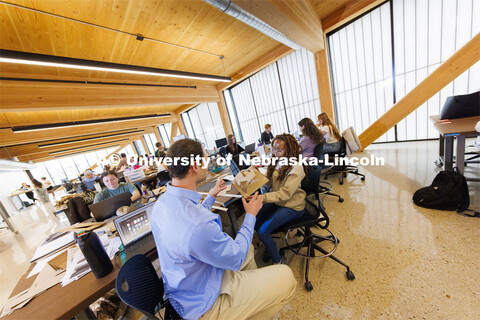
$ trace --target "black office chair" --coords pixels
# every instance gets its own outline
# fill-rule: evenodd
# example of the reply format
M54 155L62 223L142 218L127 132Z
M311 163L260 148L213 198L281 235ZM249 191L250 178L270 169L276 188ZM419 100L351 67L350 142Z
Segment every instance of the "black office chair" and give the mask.
M143 313L149 319L160 319L155 316L161 309L165 308L165 320L171 320L182 319L171 305L169 301L164 299L164 290L163 281L159 279L155 270L151 263L146 256L139 254L129 259L120 269L116 279L116 290L119 297L125 304Z
M344 200L341 196L330 191L333 189L333 185L328 182L320 180L319 183L319 193L333 196L338 197L338 202L343 202ZM323 157L323 148L325 143L322 143L317 145L314 149L313 156L318 160L324 160ZM321 170L323 166L320 166L316 169Z
M166 170L157 173L157 180L158 178L157 188L160 187L164 186L169 182L171 181L171 178L168 171Z
M325 173L324 178L328 180L328 176L339 173L341 174L339 182L340 185L343 185L344 180L349 172L350 173L361 177L361 181L365 181L365 175L358 172L358 167L351 165L342 164L340 165L334 165ZM328 153L329 156L332 157L338 156L340 158L346 157L346 141L342 136L341 145L341 149L337 152Z
M349 266L334 256L333 255L337 248L339 240L328 228L330 221L319 196L319 183L321 171L313 167L308 167L308 175L302 182L302 189L307 193L305 211L302 217L283 226L273 232L286 232L285 240L287 245L279 250L282 256L286 250L290 250L296 254L307 258L305 270L305 288L309 291L313 290L312 283L308 280L309 266L310 259L315 258L324 258L328 257L347 268L346 275L349 280L354 280L355 277ZM289 243L288 235L290 231L297 229L297 236L302 238L300 241L294 244ZM330 234L326 236L319 235L312 232L312 228L320 228L325 230ZM327 251L318 244L324 241L333 244L333 249ZM303 247L307 248L307 254L300 252ZM317 256L315 252L319 252L323 255Z

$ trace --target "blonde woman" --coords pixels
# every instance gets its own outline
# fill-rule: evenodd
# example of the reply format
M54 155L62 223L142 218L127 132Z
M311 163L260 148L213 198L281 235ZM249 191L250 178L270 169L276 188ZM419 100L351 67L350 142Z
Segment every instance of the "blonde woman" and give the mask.
M329 116L325 113L318 114L318 122L317 124L324 137L326 141L326 145L323 148L323 153L329 153L338 152L341 148L341 142L342 138L340 134L338 129Z

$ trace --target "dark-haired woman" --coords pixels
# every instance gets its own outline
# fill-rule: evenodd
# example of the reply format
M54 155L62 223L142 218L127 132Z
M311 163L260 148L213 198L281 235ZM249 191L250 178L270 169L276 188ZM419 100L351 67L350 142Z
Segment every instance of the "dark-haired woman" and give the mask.
M310 118L304 118L298 122L299 128L303 135L302 139L300 140L300 144L303 150L302 154L304 158L308 158L313 156L314 150L317 145L325 143L325 140L320 130L318 129Z
M41 202L45 203L50 202L50 198L49 198L47 189L45 188L41 182L35 179L32 179L32 182L35 188Z
M289 222L299 218L303 215L305 206L305 198L306 194L301 188L301 182L305 176L305 168L299 163L293 165L287 160L293 158L299 159L302 149L297 140L293 135L287 134L282 134L275 137L272 142L272 153L276 163L269 166L267 170L267 177L270 181L271 191L262 195L264 204L257 217L255 229L260 240L265 244L266 256L270 257L275 264L281 263L286 264L285 258L281 256L271 235L274 230Z
M230 153L231 154L234 156L239 154L242 152L244 152L244 149L236 143L236 139L234 135L233 134L229 134L227 138L228 145L226 148L226 154Z

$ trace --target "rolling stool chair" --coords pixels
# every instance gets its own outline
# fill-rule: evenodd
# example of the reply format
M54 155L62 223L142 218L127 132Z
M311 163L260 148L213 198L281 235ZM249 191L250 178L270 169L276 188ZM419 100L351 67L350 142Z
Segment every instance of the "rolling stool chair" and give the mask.
M365 181L365 175L358 172L358 167L356 166L343 164L339 165L334 165L330 168L328 172L325 173L324 178L326 181L330 175L340 173L341 175L339 179L339 185L343 185L344 180L349 172L350 173L356 175L361 176L361 181ZM328 153L327 154L332 157L337 156L341 158L346 156L346 141L342 136L341 148L338 152Z
M159 319L154 315L165 307L165 320L173 320L182 319L177 313L168 300L164 300L164 288L163 281L159 279L155 270L148 258L140 254L129 259L120 269L115 282L117 294L122 301L127 305L141 312L149 319Z
M319 194L331 195L332 196L338 197L338 201L340 202L344 202L344 199L339 195L332 192L330 191L333 189L333 185L328 182L319 180ZM313 156L318 159L316 160L322 160L323 162L322 155L323 147L325 143L321 143L323 144L318 144L314 149ZM320 166L316 169L321 170Z
M274 233L281 232L286 232L285 238L286 246L279 250L282 256L286 250L290 250L295 254L307 258L305 270L305 287L307 291L312 291L313 287L308 278L309 270L309 265L310 259L317 258L319 259L328 257L347 268L346 275L349 280L354 280L355 277L349 266L334 256L333 254L336 250L339 242L338 238L328 229L329 223L329 218L319 197L319 183L321 171L316 168L308 167L308 175L302 182L302 188L307 194L306 200L305 213L298 219L286 224L274 231ZM290 244L288 237L289 232L297 228L297 235L304 239L294 244ZM324 236L313 233L311 229L317 227L327 231L330 235ZM327 251L318 244L324 241L333 244L333 249ZM308 248L306 254L299 252L304 247ZM322 255L318 256L315 254L318 250Z

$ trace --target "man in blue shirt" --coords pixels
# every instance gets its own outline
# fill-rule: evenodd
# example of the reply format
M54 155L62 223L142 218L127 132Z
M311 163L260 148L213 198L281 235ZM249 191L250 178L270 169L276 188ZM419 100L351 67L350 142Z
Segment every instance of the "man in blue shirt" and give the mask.
M186 159L208 157L200 142L188 139L176 141L168 150L167 157L178 159L177 164L168 166L172 182L168 184L166 192L159 198L153 210L151 225L157 248L166 295L179 315L185 319L244 319L248 318L267 319L282 309L295 290L296 282L290 268L285 265L275 265L258 269L253 258L254 253L251 244L256 217L262 206L262 198L255 194L249 202L242 198L246 213L244 221L234 240L222 231L221 221L218 215L211 212L211 208L219 192L226 188L221 178L201 203L201 196L196 190L197 183L205 179L208 166L202 167L202 161L187 164L179 159Z

